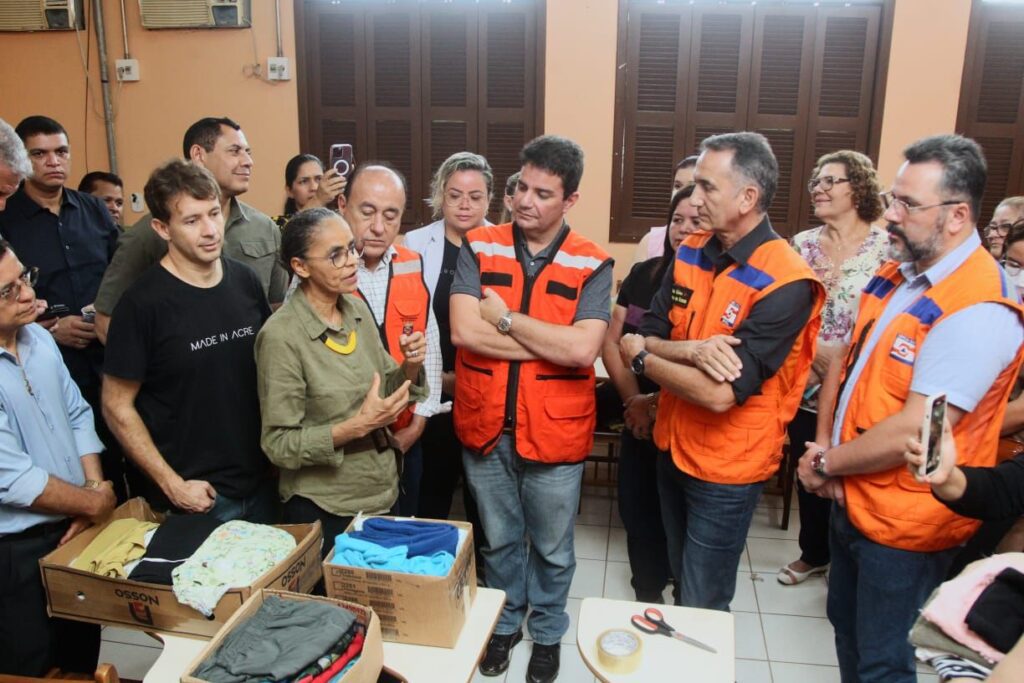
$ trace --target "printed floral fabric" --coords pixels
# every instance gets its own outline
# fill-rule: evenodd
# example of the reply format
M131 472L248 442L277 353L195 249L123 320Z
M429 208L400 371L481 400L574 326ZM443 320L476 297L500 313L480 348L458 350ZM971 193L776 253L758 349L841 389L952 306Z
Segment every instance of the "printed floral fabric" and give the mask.
M886 230L874 226L855 254L847 259L837 268L831 259L822 249L820 240L825 227L821 226L797 234L791 240L792 245L811 267L826 289L827 297L821 314L822 322L818 340L820 345L849 344L857 314L862 290L887 257L888 247L888 236ZM800 407L806 410L817 410L816 397L805 401Z
M190 606L208 617L212 615L219 600L230 588L247 586L286 557L297 546L294 537L286 531L270 526L240 521L232 521L219 526L202 544L190 558L172 572L173 590L179 602Z

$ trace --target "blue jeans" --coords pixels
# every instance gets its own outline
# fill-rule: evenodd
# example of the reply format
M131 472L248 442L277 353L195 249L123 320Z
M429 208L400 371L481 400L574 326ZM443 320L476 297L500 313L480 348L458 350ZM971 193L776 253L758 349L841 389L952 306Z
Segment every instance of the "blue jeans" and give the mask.
M418 439L403 456L403 466L399 485L398 514L402 516L416 516L418 512L421 482L423 473L423 452L421 443Z
M218 493L213 506L207 513L222 522L241 520L262 524L277 524L281 518L281 505L278 494L278 480L274 478L265 478L254 492L245 498L230 498Z
M735 592L737 570L754 510L763 488L763 482L742 485L720 484L700 480L679 470L669 455L657 459L658 487L671 569L679 587L676 603L684 606L728 611Z
M827 614L835 629L836 647L842 682L847 683L916 683L914 649L908 639L908 634L924 601L942 581L958 548L935 552L914 552L887 547L871 541L851 524L843 507L832 505L830 536L831 567L828 587Z
M569 627L569 617L565 610L570 586L576 566L574 550L574 526L584 464L548 465L523 460L513 452L511 437L503 434L493 452L481 458L464 449L463 460L467 483L477 501L488 544L483 550L487 585L506 591L506 603L494 631L498 635L511 635L520 629L529 607L528 630L534 642L544 645L558 644Z

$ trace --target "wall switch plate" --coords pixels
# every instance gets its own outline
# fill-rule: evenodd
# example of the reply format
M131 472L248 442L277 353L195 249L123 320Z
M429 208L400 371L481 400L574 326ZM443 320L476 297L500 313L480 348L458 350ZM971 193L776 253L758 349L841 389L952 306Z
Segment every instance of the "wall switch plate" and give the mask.
M143 197L140 193L134 192L130 194L130 205L133 212L138 213L142 213L144 210L144 201Z
M267 71L269 80L280 81L287 81L291 79L290 60L285 57L268 57L268 66Z
M115 64L116 68L116 76L118 81L123 82L132 82L140 80L139 69L139 62L135 59L118 59Z

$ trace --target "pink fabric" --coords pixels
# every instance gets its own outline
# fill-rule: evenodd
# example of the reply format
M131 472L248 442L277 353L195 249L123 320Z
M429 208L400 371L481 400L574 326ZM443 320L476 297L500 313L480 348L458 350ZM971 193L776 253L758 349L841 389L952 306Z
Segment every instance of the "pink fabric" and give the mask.
M667 229L667 226L661 226L659 227L653 227L649 230L647 247L648 253L648 258L660 257L664 251L664 242Z
M1013 568L1024 573L1024 553L1002 553L973 563L967 566L959 576L941 585L935 598L922 610L922 616L955 640L993 662L1000 662L1005 655L990 646L979 636L968 628L965 622L966 616L984 589L991 584L996 576L1006 568Z

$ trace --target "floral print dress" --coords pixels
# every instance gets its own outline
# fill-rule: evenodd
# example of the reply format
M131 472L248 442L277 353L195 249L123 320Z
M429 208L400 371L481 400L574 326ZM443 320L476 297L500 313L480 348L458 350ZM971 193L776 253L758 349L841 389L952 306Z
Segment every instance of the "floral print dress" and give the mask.
M889 240L885 229L873 226L855 254L842 262L838 268L821 247L821 237L825 228L820 226L799 233L791 239L792 246L806 261L824 285L827 296L822 311L822 323L818 338L819 344L830 345L849 344L857 314L862 290L887 257ZM801 409L815 411L817 406L816 396L802 402Z

